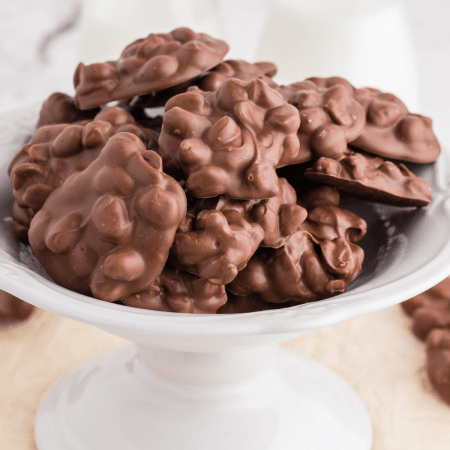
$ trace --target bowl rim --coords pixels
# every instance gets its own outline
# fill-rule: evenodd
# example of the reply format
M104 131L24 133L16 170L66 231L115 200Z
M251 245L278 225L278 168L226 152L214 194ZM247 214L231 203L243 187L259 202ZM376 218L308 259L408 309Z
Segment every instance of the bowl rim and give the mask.
M150 335L182 337L221 337L254 335L302 333L385 308L401 302L430 288L450 274L450 239L443 241L437 253L419 268L401 278L366 291L358 289L328 299L283 309L226 315L188 314L145 310L105 302L73 292L58 285L18 261L4 249L0 249L0 288L24 300L50 312L107 329ZM32 133L39 108L15 111L1 117L5 132L0 132L0 147L7 149L0 157L0 163L9 163L12 154L18 151L19 134L22 138ZM434 166L432 185L434 193L432 203L424 212L440 223L450 223L450 177L448 170L450 157L449 152L444 150ZM9 178L2 172L2 195L7 194L5 177L9 186Z

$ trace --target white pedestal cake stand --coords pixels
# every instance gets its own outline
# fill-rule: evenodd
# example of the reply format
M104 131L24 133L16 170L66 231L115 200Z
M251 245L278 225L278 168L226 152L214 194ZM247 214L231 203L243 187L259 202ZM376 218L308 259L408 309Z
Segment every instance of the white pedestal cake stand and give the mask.
M355 392L332 371L309 359L278 348L280 342L316 329L396 304L431 287L450 273L450 185L443 154L438 163L420 167L421 175L434 186L434 200L426 211L367 205L353 202L346 205L368 220L369 232L361 243L366 253L366 261L362 272L347 293L331 299L281 310L232 315L202 316L146 311L103 302L71 292L54 284L45 274L28 249L14 238L10 216L12 192L6 172L9 162L32 131L37 112L29 111L10 115L1 121L0 140L1 233L0 238L0 288L46 310L96 326L133 342L128 347L98 355L67 372L49 391L40 406L35 425L36 442L39 450L141 450L145 449L224 450L321 450L326 449L369 450L371 446L371 425L367 412Z

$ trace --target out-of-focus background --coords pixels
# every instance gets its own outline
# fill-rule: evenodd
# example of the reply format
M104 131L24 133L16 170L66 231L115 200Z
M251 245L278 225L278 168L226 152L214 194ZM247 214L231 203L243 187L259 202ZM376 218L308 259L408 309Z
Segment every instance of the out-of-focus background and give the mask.
M0 0L0 114L38 104L56 90L73 95L72 76L79 60L89 63L118 57L124 45L135 38L154 32L165 32L182 25L223 38L229 43L231 50L227 58L241 58L252 62L261 59L273 60L279 67L279 80L285 82L299 81L308 76L344 75L357 86L368 85L398 94L412 110L433 117L436 133L446 149L450 144L450 28L450 3L446 0L308 0L154 0ZM313 332L284 345L325 363L344 377L361 396L373 421L374 437L373 450L447 450L450 442L450 408L432 394L424 376L424 347L409 331L409 322L397 306ZM123 340L89 326L39 310L28 323L0 332L0 450L31 450L33 446L33 422L38 405L47 389L70 367L101 350L122 344Z
M304 0L67 0L1 0L0 5L0 112L19 108L41 101L56 90L73 93L72 76L78 60L88 63L117 57L126 42L152 32L167 31L176 26L185 25L227 40L231 49L227 58L258 59L273 59L280 67L279 78L284 82L298 81L308 76L342 75L358 86L368 85L396 93L411 109L433 117L438 133L444 138L450 135L445 124L450 121L450 89L448 81L450 77L450 3L444 0L317 0L313 2Z

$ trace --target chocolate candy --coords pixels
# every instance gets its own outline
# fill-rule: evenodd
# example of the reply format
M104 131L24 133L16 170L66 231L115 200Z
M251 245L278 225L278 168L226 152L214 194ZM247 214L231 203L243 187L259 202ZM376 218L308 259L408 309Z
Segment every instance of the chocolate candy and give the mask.
M301 121L298 133L300 144L300 151L294 163L300 163L321 157L337 158L347 151L347 144L360 135L365 123L365 116L363 107L354 99L344 84L337 84L330 86L322 86L315 83L311 78L303 82L295 84L296 93L290 97L289 103L295 106L300 114Z
M429 333L426 344L426 351L427 357L426 370L428 378L436 392L443 401L450 405L450 329L435 329Z
M23 146L10 165L9 174L14 190L14 195L16 204L13 210L14 227L16 234L24 239L32 216L39 210L50 193L64 182L71 174L85 169L98 155L110 137L117 133L124 131L134 133L150 148L157 148L158 133L138 126L131 115L119 107L110 107L104 109L95 116L93 121L85 121L69 124L58 124L43 126L37 129L29 144Z
M260 249L229 286L229 291L236 295L247 295L255 293L265 301L277 303L292 301L301 303L321 299L345 292L348 283L354 279L361 268L363 257L363 250L355 244L365 233L366 225L364 221L353 214L338 207L340 194L332 188L321 188L307 194L299 203L308 209L308 217L300 229L288 237L284 246L278 249Z
M76 90L75 100L77 107L83 110L106 104L114 100L119 100L159 91L179 84L205 72L220 63L229 49L228 45L223 41L211 37L205 34L198 34L187 28L178 28L169 33L159 34L151 34L146 38L137 40L126 47L123 51L118 61L110 61L103 63L97 63L86 66L82 63L78 65L74 77L74 86Z
M412 316L415 310L419 307L424 306L430 302L444 300L450 297L450 277L448 277L436 285L424 292L412 298L401 303L401 306L408 316Z
M99 108L90 109L85 111L79 110L75 105L74 98L62 93L56 92L51 94L48 99L44 101L39 114L39 118L36 127L38 128L42 126L55 124L68 123L85 120L92 120L100 110Z
M12 213L15 233L26 242L28 237L34 252L54 280L62 286L99 299L152 310L191 313L232 313L269 310L326 298L344 292L362 267L363 252L357 243L366 232L366 222L339 206L339 191L325 183L367 199L408 206L426 206L431 198L430 186L405 168L364 153L384 154L389 146L389 156L429 162L439 154L429 119L410 114L397 98L373 89L355 89L347 80L337 77L309 79L282 87L273 81L277 66L271 63L251 63L240 60L222 61L229 47L225 42L180 27L167 34L151 34L128 45L116 61L78 66L74 74L75 98L55 92L43 104L35 135L11 162L10 175L15 197ZM446 327L434 317L431 324ZM118 101L115 107L106 107L111 101Z
M258 62L253 64L242 60L227 60L222 62L205 74L199 77L198 81L196 81L196 85L203 91L217 91L223 83L230 78L234 78L248 82L256 78L260 78L272 87L277 86L271 79L277 72L277 68L274 63L264 62Z
M361 197L369 200L402 206L416 206L421 207L426 206L430 203L432 196L431 186L424 180L416 176L403 164L397 165L389 161L385 161L379 157L349 150L339 158L335 159L323 157L318 159L313 166L305 171L305 177L313 181L331 185L351 193L356 197Z
M435 161L440 153L440 146L432 129L432 119L418 114L411 114L401 100L391 93L385 93L373 88L355 90L355 97L366 110L366 124L359 135L350 144L360 149L384 157L399 159L419 163L427 163Z
M214 284L228 284L235 278L239 271L244 268L259 246L266 247L280 247L284 244L287 237L300 227L307 214L305 209L296 204L296 195L294 190L285 179L279 179L280 193L275 197L269 199L257 201L242 201L229 199L225 197L218 198L214 205L206 206L195 216L189 213L177 232L171 252L171 260L172 264L205 279Z
M144 290L134 294L122 300L125 305L140 308L161 311L165 311L202 314L205 313L211 314L216 313L219 308L227 302L227 296L224 285L214 285L203 279L178 269L166 265L162 272L152 284Z
M299 198L298 203L308 210L308 215L302 227L311 233L314 239L322 246L322 241L333 241L337 242L342 239L352 244L358 243L367 232L367 225L365 221L349 211L343 209L339 207L340 201L340 196L338 191L332 187L324 186L319 188L313 189ZM354 251L357 255L360 251L354 248Z
M10 324L19 322L24 321L29 318L31 314L35 311L35 307L32 305L4 291L0 290L0 325Z
M177 232L171 252L173 264L199 276L214 284L227 284L233 280L237 274L247 263L258 247L264 236L263 230L255 224L251 224L247 221L236 211L226 211L225 214L219 211L209 210L204 210L196 217L189 215L183 224Z
M429 333L435 328L450 329L450 279L448 278L443 281L429 290L402 303L402 307L412 318L412 331L420 340L425 341Z
M278 248L284 245L286 238L299 228L306 218L307 214L306 210L297 204L297 197L294 189L285 178L278 178L279 193L275 196L270 198L257 201L253 200L242 201L229 199L225 197L220 197L215 208L217 210L225 213L232 210L240 213L249 223L258 225L263 230L263 240L258 244L262 247Z
M110 138L98 157L84 170L69 177L60 188L52 192L41 209L32 220L29 233L29 238L33 251L53 280L64 287L108 301L114 301L127 297L148 287L160 274L165 264L176 230L186 215L186 198L180 185L162 171L161 157L147 148L135 134L123 132Z
M164 160L179 167L186 177L186 188L195 197L204 198L222 195L236 199L260 199L273 197L279 193L278 177L274 169L290 163L298 155L299 143L296 133L299 125L299 115L295 108L287 103L272 89L262 81L258 79L247 82L229 78L216 92L206 93L198 89L190 88L187 93L178 95L167 102L159 143Z
M276 67L273 63L259 62L254 64L241 60L228 60L222 62L207 72L197 77L166 89L148 94L135 97L123 103L123 107L132 112L135 117L136 113L142 116L144 108L152 108L164 106L167 101L174 96L186 92L189 87L194 85L199 87L202 91L216 91L228 78L236 78L247 82L259 77L272 87L278 86L270 79L278 72Z

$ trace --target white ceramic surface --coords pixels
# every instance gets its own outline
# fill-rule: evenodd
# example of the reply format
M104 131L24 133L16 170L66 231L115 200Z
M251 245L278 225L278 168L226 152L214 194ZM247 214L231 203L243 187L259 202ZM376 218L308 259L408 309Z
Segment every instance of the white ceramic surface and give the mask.
M12 192L6 172L9 161L32 133L37 109L12 113L0 118L0 215L0 288L49 311L94 325L138 344L108 356L101 356L70 371L48 393L39 411L36 424L36 436L39 450L90 450L115 449L140 450L146 448L244 449L273 450L336 448L351 450L370 450L371 434L368 416L356 395L339 377L314 362L277 350L278 343L311 330L374 311L400 302L431 287L450 273L450 183L447 154L443 154L437 163L415 168L434 187L434 200L426 210L404 209L353 202L345 206L358 212L369 224L368 236L361 242L367 256L362 272L346 293L331 299L281 310L235 315L191 315L146 311L103 302L71 292L54 284L44 273L27 248L13 237L10 215ZM342 422L349 426L342 433Z

